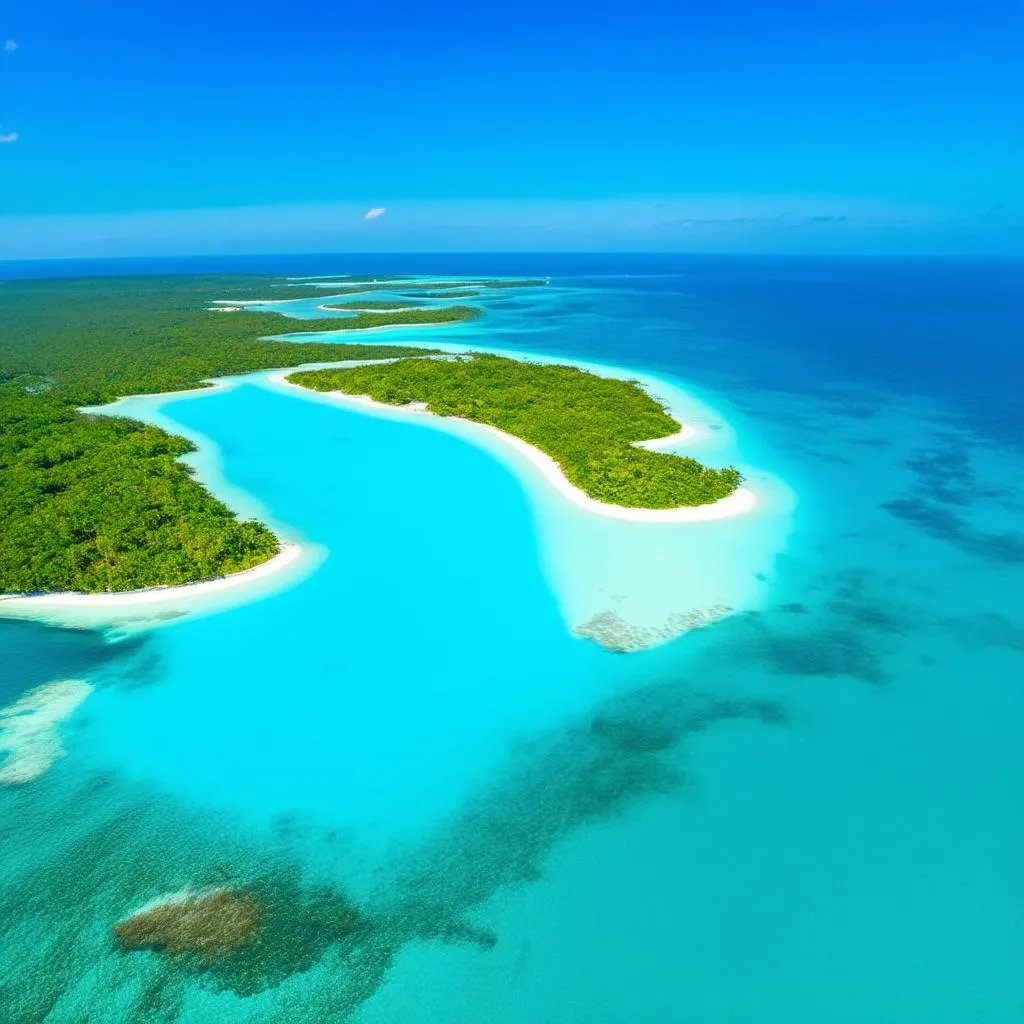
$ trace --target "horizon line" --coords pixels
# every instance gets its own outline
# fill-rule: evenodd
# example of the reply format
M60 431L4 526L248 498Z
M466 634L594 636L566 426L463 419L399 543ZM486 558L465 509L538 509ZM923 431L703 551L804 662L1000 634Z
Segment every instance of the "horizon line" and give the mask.
M752 259L836 260L859 259L884 260L990 260L1008 262L1024 262L1024 254L939 252L927 253L869 252L810 252L738 250L732 251L706 250L603 249L585 250L479 249L455 250L397 250L317 250L299 251L271 250L256 252L185 253L70 256L0 257L0 266L15 264L73 262L77 263L179 260L258 259L279 257L292 259L303 258L323 259L332 257L377 259L393 257L441 257L449 259L467 256L534 256L547 258L608 256L627 257L675 257L721 259L739 258Z

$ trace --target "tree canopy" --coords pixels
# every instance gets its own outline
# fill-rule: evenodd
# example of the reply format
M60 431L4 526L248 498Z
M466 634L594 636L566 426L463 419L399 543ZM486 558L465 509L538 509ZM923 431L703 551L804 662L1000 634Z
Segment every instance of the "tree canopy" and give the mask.
M194 479L179 457L193 448L189 441L134 421L80 413L76 407L105 403L125 395L195 389L210 377L340 358L337 344L307 340L270 341L265 336L300 330L350 330L393 323L403 315L385 311L301 322L269 311L217 313L207 311L210 301L226 298L300 297L305 288L294 288L281 279L226 276L39 280L0 282L0 592L129 590L150 586L191 582L246 569L275 555L279 542L263 524L241 521ZM394 345L355 344L344 347L345 359L387 359L422 351ZM442 322L451 317L450 309L423 310ZM478 312L461 306L456 320ZM315 295L331 296L331 290L314 289Z
M312 389L370 396L377 401L397 405L424 401L432 413L482 422L525 440L553 458L570 482L598 501L619 506L656 509L707 504L728 496L738 487L742 477L735 468L713 469L692 458L637 448L634 443L676 433L681 426L635 382L603 377L571 366L533 363L490 355L445 359L423 358L419 356L388 363L293 373L288 380Z

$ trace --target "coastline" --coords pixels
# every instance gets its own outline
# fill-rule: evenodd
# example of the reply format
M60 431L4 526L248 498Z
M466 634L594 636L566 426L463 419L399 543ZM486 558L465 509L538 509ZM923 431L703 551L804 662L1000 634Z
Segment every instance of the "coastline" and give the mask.
M430 308L421 306L405 306L387 310L382 310L371 307L361 307L341 308L334 305L322 304L315 307L318 311L348 313L372 313L376 314L390 312L406 312L422 308ZM425 326L440 326L441 324L428 324Z
M690 440L696 436L696 430L684 423L678 432L663 437L633 442L633 446L650 450L659 450L672 447L677 444Z
M477 428L499 439L526 459L561 496L580 508L597 515L639 523L681 523L705 522L730 518L750 512L758 505L757 494L748 487L741 486L729 496L707 505L657 509L632 508L607 504L592 498L568 480L557 463L547 454L525 441L492 426L456 417L442 417L429 412L421 402L399 407L377 402L367 396L354 396L339 392L315 392L287 381L287 372L269 374L266 379L274 385L302 393L304 397L318 395L325 400L378 415L417 419L427 418L435 425L452 422L471 428ZM679 431L665 437L636 442L638 446L669 447L692 436L694 431L684 425Z
M348 317L340 315L332 318L339 320L339 326L332 329L300 329L286 331L265 337L272 340L287 341L298 335L364 334L382 331L422 328L441 328L452 327L471 322L478 317L455 320L426 321L409 323L380 324L370 327L340 327ZM247 306L278 305L286 303L306 301L302 299L260 299L256 300L212 300L207 311L226 312L242 312ZM431 307L409 306L394 310L358 309L346 310L334 308L325 303L315 306L318 311L343 314L343 313L385 315L390 312L402 312ZM303 323L303 318L292 317L297 325Z
M184 618L222 610L280 591L315 571L327 553L294 534L286 525L278 522L256 497L232 485L223 474L221 449L211 438L183 426L161 410L165 402L193 401L234 390L249 374L210 379L206 386L179 391L124 396L107 405L84 407L81 411L93 415L124 417L149 424L191 441L196 448L179 460L193 468L203 485L240 517L256 519L268 526L278 539L279 551L275 556L249 569L188 584L156 586L139 590L92 593L71 591L33 594L0 593L0 618L28 619L71 628L123 628L128 630L151 628Z
M197 450L182 459L199 472L200 481L240 516L259 519L274 531L283 547L275 557L247 571L190 584L104 594L66 593L0 596L0 618L26 618L72 628L112 628L116 634L154 628L182 618L214 613L282 591L313 572L329 553L297 536L252 495L233 486L222 474L220 447L211 439L185 428L162 410L165 402L198 399L250 383L314 401L349 406L372 415L427 424L481 446L500 459L509 458L511 471L533 478L529 490L556 497L552 510L538 509L544 519L542 560L551 578L563 581L557 587L568 627L574 629L613 607L627 613L630 622L661 622L664 599L652 578L624 604L622 594L634 592L633 565L641 547L659 546L663 530L684 529L678 540L697 553L716 524L741 517L752 524L782 511L776 490L762 473L756 472L757 489L742 484L733 494L710 505L657 509L628 508L601 503L570 483L552 458L528 443L489 425L426 413L424 408L394 406L343 394L316 392L288 382L286 376L300 370L348 365L345 342L338 343L338 359L210 379L205 386L184 391L124 397L107 406L90 408L88 412L137 419L193 440ZM430 341L410 343L411 347L437 348L452 353L485 351L538 363L568 363L610 377L636 381L683 426L671 435L635 442L636 446L662 451L686 443L711 447L724 458L734 433L714 411L694 402L672 382L618 365L580 361L536 352L508 351L483 345ZM622 549L633 552L625 564L607 545L611 538L594 541L603 552L598 566L567 553L575 544L572 530L563 536L562 516L589 532L642 528ZM671 573L681 604L673 598L670 613L696 613L713 604L733 607L747 603L735 584L706 602L702 594L685 600L677 587L684 564ZM551 518L555 505L565 510ZM623 579L613 586L612 576Z
M738 463L747 481L729 497L710 505L672 509L632 509L602 504L569 483L554 460L522 440L475 421L423 413L423 403L398 406L331 392L317 392L283 380L295 369L268 371L259 378L260 385L293 397L380 418L432 428L480 449L506 466L524 489L536 532L540 568L556 598L565 627L571 635L620 654L649 649L763 602L770 587L772 564L791 530L796 497L783 481L746 461L738 451L736 432L720 412L672 380L617 365L524 351L447 343L437 347L448 353L484 351L539 363L569 364L609 377L638 382L682 427L673 434L634 443L640 446L689 453L712 464ZM327 369L342 362L306 364L301 370Z
M160 586L131 591L90 593L78 592L64 592L33 594L0 594L0 617L21 617L43 619L58 617L63 622L67 613L83 612L94 613L99 619L112 621L124 612L145 609L152 614L146 618L171 620L197 610L196 603L202 604L206 599L227 594L240 588L250 588L261 582L271 582L276 590L281 575L288 569L296 570L301 568L300 562L309 561L311 550L293 541L281 541L278 553L270 559L246 570L189 584Z
M304 330L288 331L281 334L267 336L272 339L286 341L296 336L351 334L358 335L375 332L431 328L437 329L444 328L452 328L473 322L473 320L457 320L426 322L383 324L371 327L349 328L340 327L333 329ZM334 317L342 324L347 318L343 316ZM301 319L295 318L295 323L303 323Z

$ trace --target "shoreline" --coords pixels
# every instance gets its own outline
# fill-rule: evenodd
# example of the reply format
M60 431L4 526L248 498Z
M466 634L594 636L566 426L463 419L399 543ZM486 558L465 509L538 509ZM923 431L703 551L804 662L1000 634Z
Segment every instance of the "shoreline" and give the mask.
M134 591L80 592L75 591L31 594L0 594L0 617L32 616L49 611L68 611L77 609L115 613L146 607L156 610L170 611L172 606L221 594L273 577L295 564L310 553L304 546L292 541L280 541L280 551L270 559L246 570L192 583L176 585L160 585Z
M299 334L308 335L362 334L383 331L387 331L430 328L448 328L474 322L472 318L461 320L384 324L369 327L324 329L299 331L289 331L284 334L269 336L273 338L287 341L289 337ZM342 316L333 317L343 324L349 318ZM294 317L296 324L304 321Z
M423 308L431 308L423 306L407 306L386 310L377 309L370 307L361 307L341 308L335 305L321 304L315 308L320 311L343 313L362 313L381 314L388 313L405 312ZM438 324L429 324L429 326L440 325L440 321Z
M693 427L683 424L678 432L663 437L633 442L633 446L650 450L659 450L663 448L669 448L695 437L697 433Z
M26 618L74 625L99 626L114 624L120 615L144 608L151 613L150 625L206 610L204 604L208 599L231 594L240 588L255 587L253 598L266 591L257 584L273 582L274 589L282 583L276 578L287 570L297 571L302 563L316 564L315 547L286 537L289 531L272 522L273 517L249 496L239 492L224 493L218 445L210 439L186 428L157 411L155 415L140 417L131 407L138 402L159 404L166 400L187 401L227 392L238 386L241 376L210 379L207 386L178 391L125 396L105 405L82 407L79 411L90 415L121 416L150 424L191 441L196 449L182 457L182 461L195 469L205 464L204 486L240 516L248 516L270 523L279 544L279 551L266 561L238 572L185 584L158 585L136 590L94 592L68 591L25 594L0 592L0 618Z
M189 438L196 444L196 453L184 459L194 466L212 459L202 482L239 514L249 514L273 524L273 517L245 494L223 494L218 447L211 439L194 434L160 412L161 401L199 398L230 390L247 381L276 388L304 399L342 405L375 415L431 425L473 442L473 427L481 428L507 451L517 453L569 504L603 519L652 524L702 523L730 519L750 512L761 505L760 495L743 484L733 494L709 505L656 509L631 508L601 503L570 483L554 459L523 440L487 424L429 413L415 403L405 407L377 403L365 396L318 392L287 382L286 375L306 369L346 365L353 362L342 358L323 364L303 364L209 379L204 386L178 391L122 397L109 405L82 410L95 414L125 415ZM0 594L0 618L34 619L72 628L98 628L149 629L183 618L216 612L278 592L314 571L328 553L314 545L286 539L279 523L274 528L281 546L277 556L241 572L188 584L151 587L143 590L99 593L69 592L33 594ZM488 351L537 362L566 362L612 377L636 380L660 402L657 391L666 384L656 377L644 379L622 367L556 358L538 353L508 352L450 342L441 344L446 352ZM705 432L690 425L678 411L668 410L684 425L672 435L635 442L635 446L659 450L704 437ZM158 404L153 414L139 417L131 407L137 401ZM440 327L448 324L382 325L362 331L391 330L403 326ZM345 344L338 344L338 356L345 356ZM253 300L260 304L278 300ZM518 473L522 465L509 467Z
M275 373L265 377L270 383L302 393L303 397L318 396L332 403L379 415L389 415L440 425L447 421L480 429L497 438L527 460L560 495L575 505L589 512L611 518L643 523L662 523L705 522L730 518L752 511L758 504L756 492L742 485L730 495L711 504L660 509L631 508L603 503L591 497L568 480L559 465L547 454L522 439L491 426L457 417L444 417L431 413L420 403L398 406L377 402L367 396L355 396L340 392L316 392L288 381L286 373ZM634 443L640 446L667 446L693 436L695 432L684 425L681 430L665 437Z
M264 337L273 340L288 341L293 335L308 335L361 334L391 330L402 330L418 328L438 328L453 327L479 320L478 316L457 320L419 321L421 322L381 324L369 327L345 327L289 330ZM278 305L284 302L306 301L299 299L278 300L274 299L263 299L259 300L212 300L212 304L207 311L239 312L252 305ZM390 312L403 312L432 307L426 306L410 306L395 310L357 309L348 310L333 308L325 303L314 307L322 312L385 315ZM297 325L305 322L304 318L292 317L282 313L287 319L292 319ZM331 318L342 324L350 317L340 315Z

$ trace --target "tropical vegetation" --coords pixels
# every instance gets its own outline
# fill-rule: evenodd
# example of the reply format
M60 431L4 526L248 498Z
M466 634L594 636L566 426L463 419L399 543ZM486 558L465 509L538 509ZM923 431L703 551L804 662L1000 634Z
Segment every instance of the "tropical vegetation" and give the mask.
M541 279L507 279L456 280L398 279L377 280L375 284L369 281L357 282L351 279L332 282L329 288L321 287L315 290L318 295L346 295L385 290L406 293L413 291L422 296L445 297L457 297L459 293L475 293L481 289L496 289L538 287L546 286L547 282ZM292 295L290 287L288 298L308 297L304 287L301 295Z
M332 310L341 310L372 311L405 309L409 308L410 303L401 301L361 301L355 300L347 302L325 304L324 308Z
M552 457L569 481L596 500L618 506L656 509L703 505L728 496L739 486L742 477L736 468L712 469L692 458L646 450L635 443L674 434L681 426L635 382L607 378L571 366L540 364L490 355L449 358L424 358L420 352L417 357L369 365L292 373L287 379L310 389L364 395L393 406L423 401L437 415L460 417L492 426L525 441Z
M469 321L481 316L481 311L471 307L456 305L443 307L431 307L427 306L414 308L400 307L389 312L369 311L361 311L345 317L328 320L304 321L299 324L293 323L302 331L366 330L377 327L409 325L437 325ZM323 304L325 310L344 310L342 305Z
M438 298L448 299L477 297L481 294L480 290L472 289L451 289L453 290L399 292L410 298L427 298L431 299Z
M211 300L265 298L269 290L287 287L280 280L242 276L205 276L44 280L0 282L0 592L127 590L156 585L185 583L246 569L271 557L279 549L275 536L262 524L242 521L200 485L178 457L192 449L189 441L131 420L81 413L77 408L109 402L123 395L197 389L210 377L338 359L337 344L301 338L275 342L267 337L297 330L338 331L396 322L387 312L300 322L272 312L208 312ZM347 359L390 359L423 351L394 345L346 344Z

